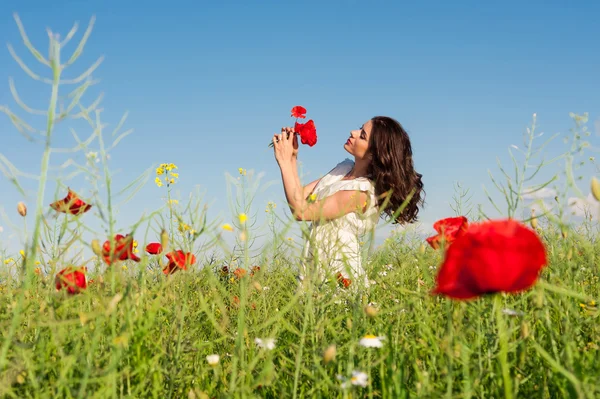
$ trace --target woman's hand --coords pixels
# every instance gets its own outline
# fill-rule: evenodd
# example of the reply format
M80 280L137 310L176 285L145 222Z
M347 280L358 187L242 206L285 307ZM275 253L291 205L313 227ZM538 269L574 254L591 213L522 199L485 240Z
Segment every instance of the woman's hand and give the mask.
M297 159L298 149L298 141L297 136L292 127L285 127L281 129L282 134L275 134L273 137L273 143L275 158L280 166L285 163L291 163Z

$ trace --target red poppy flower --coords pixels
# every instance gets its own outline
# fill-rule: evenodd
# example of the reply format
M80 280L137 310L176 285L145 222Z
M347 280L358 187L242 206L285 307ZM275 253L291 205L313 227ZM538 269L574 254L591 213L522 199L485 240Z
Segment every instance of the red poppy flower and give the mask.
M300 106L296 106L292 108L291 112L291 116L297 118L305 118L306 110L304 107Z
M432 293L442 294L455 299L468 299L491 293L500 292L514 293L528 289L535 283L540 271L548 263L544 245L536 233L513 219L508 220L490 221L478 224L471 224L463 235L455 240L446 252L444 261L437 276L437 286Z
M159 243L151 243L146 246L146 251L148 254L155 255L160 254L162 251L162 245Z
M244 276L246 275L247 271L245 269L241 268L237 268L233 273L238 279L240 279Z
M185 253L181 250L176 250L178 251L171 252L165 255L169 260L169 264L163 269L163 273L168 275L173 273L179 269L187 270L187 266L196 263L196 258L194 254L190 253Z
M340 273L339 272L337 276L337 280L344 288L348 288L351 284L351 280L346 278Z
M57 274L55 278L55 282L56 290L59 291L63 288L66 288L68 293L72 295L78 293L87 288L87 283L86 274L87 269L84 267L79 267L75 268L70 266L62 270Z
M452 217L439 220L434 223L433 227L439 233L436 235L425 239L435 250L439 248L444 237L447 245L451 243L459 237L463 235L468 226L468 222L467 218L463 216Z
M58 212L66 213L74 215L78 215L87 212L93 205L89 204L80 199L78 195L69 188L67 196L63 199L54 202L50 204L50 207L54 209Z
M316 128L312 119L303 124L296 122L294 129L300 136L302 144L307 144L312 147L316 144L317 140Z
M113 254L111 260L111 244L110 240L105 241L103 245L102 251L102 255L105 261L109 266L113 263L118 260L124 261L130 259L139 262L140 258L136 256L133 252L133 237L129 235L125 236L118 234L114 236L114 240L116 247Z

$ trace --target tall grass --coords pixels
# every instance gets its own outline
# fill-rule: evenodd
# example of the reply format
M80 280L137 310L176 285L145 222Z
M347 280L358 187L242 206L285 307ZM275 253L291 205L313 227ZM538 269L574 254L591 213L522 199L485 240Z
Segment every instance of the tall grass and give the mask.
M86 31L79 47L66 64L60 64L60 51L65 42L50 32L51 59L47 60L30 43L17 17L25 45L37 60L51 69L52 79L36 75L10 50L31 77L51 86L47 126L40 136L44 138L35 222L24 256L4 254L0 282L0 369L0 395L11 398L86 397L212 398L217 397L376 397L399 398L599 397L600 393L599 323L595 299L599 293L597 232L589 220L578 228L569 228L561 211L550 210L536 217L538 231L547 247L549 262L536 286L520 295L498 295L464 303L430 295L442 254L424 246L421 238L405 232L394 235L368 257L367 271L374 284L364 292L341 288L334 280L300 290L294 273L300 261L286 237L291 225L268 206L269 243L256 247L254 194L261 180L242 170L238 179L230 177L232 213L250 217L235 221L232 232L220 229L220 221L209 221L201 199L179 205L168 199L165 207L140 220L129 231L142 242L157 241L163 228L168 234L170 248L196 252L199 263L167 277L162 273L165 257L143 256L139 263L125 261L107 267L98 256L73 253L75 244L90 246L83 238L84 231L102 242L112 239L116 231L112 181L106 153L130 132L119 134L124 118L111 136L105 138L97 99L87 106L80 103L98 62L79 77L63 82L61 74L80 54L92 27ZM93 132L84 141L76 134L73 152L97 149L101 163L98 168L93 160L76 168L90 176L93 204L107 234L89 230L84 221L93 214L49 218L43 201L52 151L51 140L54 125L71 117L84 118ZM533 127L527 134L524 168L515 160L515 177L503 171L507 184L493 183L507 197L507 216L516 216L523 186L534 178L528 174L534 135ZM55 272L83 257L79 264L93 265L89 287L77 296L55 291ZM572 164L581 143L582 118L577 117L572 149L565 156L570 184L575 188ZM72 93L73 104L57 114L56 97L65 83L81 84ZM465 190L460 187L454 212L476 216ZM20 171L3 156L0 164L4 173L19 187ZM38 133L9 109L1 108L24 134ZM381 348L363 347L359 340L368 334L383 337ZM150 179L148 171L119 192L133 193ZM255 264L261 269L240 278L233 273L239 267L249 272ZM230 250L223 237L226 233L236 235L236 246ZM208 355L220 355L217 364L208 364ZM13 89L18 105L28 108ZM65 37L68 41L77 33L75 28Z

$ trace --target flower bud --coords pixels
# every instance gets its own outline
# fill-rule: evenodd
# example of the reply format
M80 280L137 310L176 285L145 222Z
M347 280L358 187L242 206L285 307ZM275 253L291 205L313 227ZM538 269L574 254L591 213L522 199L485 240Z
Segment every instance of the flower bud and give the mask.
M532 208L531 214L531 218L530 223L531 227L535 230L537 229L538 225L537 217L535 217L535 212Z
M591 182L591 191L594 198L598 201L600 201L600 182L596 177L592 177Z
M530 334L529 325L526 323L528 322L523 321L521 325L521 337L524 339L528 338Z
M570 247L567 254L567 259L570 260L572 259L573 251L572 247L571 249Z
M333 360L335 359L336 353L336 346L334 345L330 345L325 351L323 355L323 360L325 364L327 364Z
M91 245L93 251L97 256L101 256L102 254L102 252L99 241L97 239L93 239L95 240L92 240Z
M426 247L424 243L421 243L419 250L420 253L423 254L425 253L426 249Z
M166 230L164 229L162 229L160 237L161 246L163 251L166 250L167 247L169 243L169 236Z
M19 214L23 217L25 217L27 214L27 209L26 205L22 202L19 202L17 206L17 210Z
M378 309L375 308L375 307L368 305L367 305L364 310L366 315L371 318L375 317L378 313Z

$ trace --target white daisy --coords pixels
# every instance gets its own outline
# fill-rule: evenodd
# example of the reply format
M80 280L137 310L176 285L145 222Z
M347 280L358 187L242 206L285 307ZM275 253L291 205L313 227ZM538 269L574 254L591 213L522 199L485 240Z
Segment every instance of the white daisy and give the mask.
M383 345L382 340L384 340L385 336L378 336L367 334L359 341L359 344L365 347L370 347L381 348Z
M340 386L342 389L346 389L353 385L357 386L366 387L368 383L368 375L361 371L354 370L352 373L352 377L347 381L343 376L339 375L336 376L338 380L343 381Z
M275 340L276 339L272 338L261 339L256 337L254 341L258 347L263 348L270 350L274 349L275 347Z

